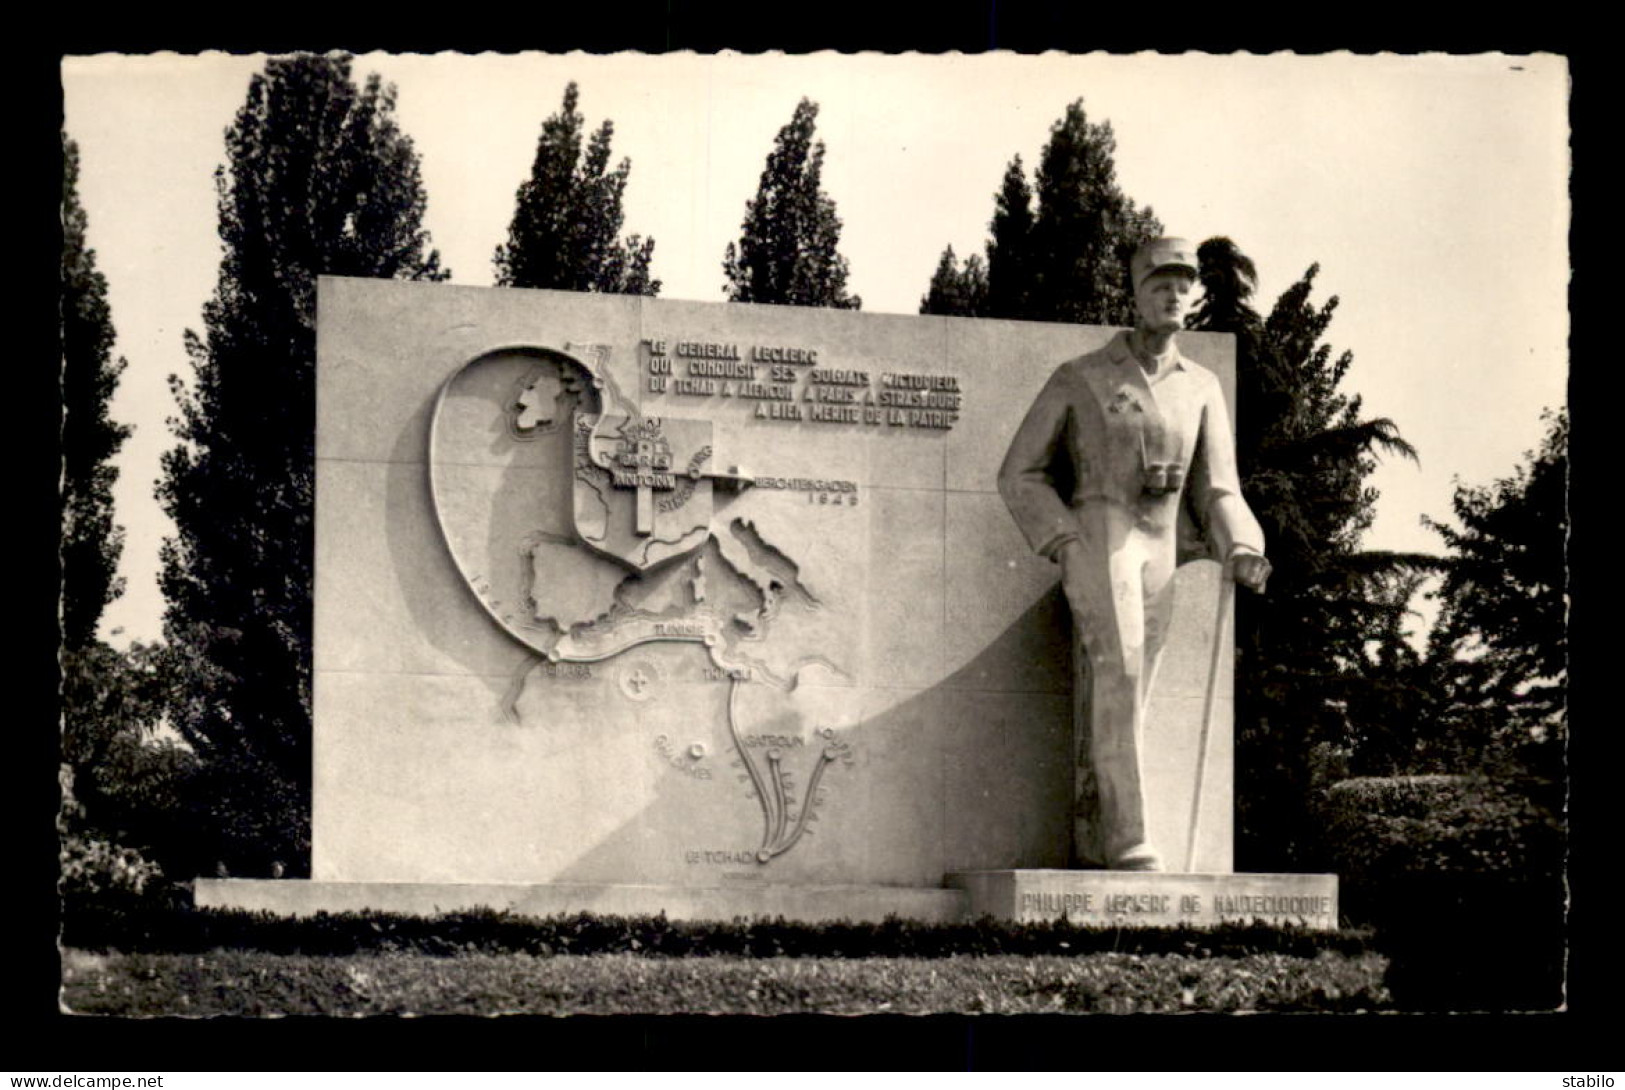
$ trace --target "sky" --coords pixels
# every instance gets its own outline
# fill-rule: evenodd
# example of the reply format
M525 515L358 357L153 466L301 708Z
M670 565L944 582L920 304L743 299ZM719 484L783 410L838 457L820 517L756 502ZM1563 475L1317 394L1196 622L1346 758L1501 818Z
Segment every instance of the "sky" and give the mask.
M735 239L775 136L803 96L819 103L818 134L827 147L823 184L844 224L840 244L865 311L915 314L945 245L961 256L981 251L1005 166L1019 153L1030 172L1067 104L1081 98L1090 121L1112 123L1119 186L1175 234L1195 241L1226 234L1257 262L1261 312L1314 263L1321 267L1312 301L1341 300L1325 340L1355 357L1342 389L1363 397L1363 415L1392 418L1422 461L1385 460L1368 482L1382 493L1365 548L1441 552L1440 540L1420 520L1447 517L1455 481L1481 485L1511 474L1542 436L1541 409L1565 404L1568 369L1569 73L1561 56L1169 55L610 55L359 55L356 78L375 71L398 88L397 120L420 154L428 203L425 223L455 284L488 285L544 119L559 110L566 83L576 81L588 128L614 121L614 157L632 160L624 229L656 239L652 270L666 299L723 301L722 252ZM182 334L200 323L220 262L213 173L224 161L224 137L263 55L67 56L62 65L65 129L81 148L80 197L118 335L115 352L129 362L112 413L136 429L121 455L115 517L127 533L121 567L127 590L104 614L102 632L116 645L160 636L162 603L155 584L160 541L173 531L152 497L162 450L175 444L164 421L176 411L166 379L191 376Z

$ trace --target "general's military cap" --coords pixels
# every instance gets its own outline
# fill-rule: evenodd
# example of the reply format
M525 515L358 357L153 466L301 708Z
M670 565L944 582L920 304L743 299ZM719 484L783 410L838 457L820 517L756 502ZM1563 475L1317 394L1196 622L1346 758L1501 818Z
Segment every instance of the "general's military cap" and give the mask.
M1148 277L1159 270L1172 267L1185 269L1194 275L1199 275L1196 247L1183 238L1166 237L1148 241L1138 248L1131 259L1131 272L1134 287L1136 291Z

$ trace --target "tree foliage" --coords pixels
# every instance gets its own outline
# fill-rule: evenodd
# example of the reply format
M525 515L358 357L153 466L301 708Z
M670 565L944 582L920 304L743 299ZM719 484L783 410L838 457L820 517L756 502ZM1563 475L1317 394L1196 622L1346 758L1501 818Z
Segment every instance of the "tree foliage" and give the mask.
M373 75L358 89L347 56L274 57L254 79L226 137L226 163L215 173L223 254L215 292L204 308L204 333L185 336L194 374L191 384L170 378L180 413L170 424L180 444L165 454L158 497L178 530L163 546L161 586L167 598L165 633L182 679L169 711L170 721L198 755L205 813L196 814L196 840L239 873L265 873L274 858L302 868L309 843L311 586L313 540L316 276L444 279L422 223L425 201L416 151L394 121L395 92Z
M99 846L92 855L136 850L171 873L184 872L192 857L192 835L186 801L196 764L192 752L157 731L165 709L170 676L165 648L139 642L122 652L98 641L78 649L64 649L61 658L61 693L64 710L60 748L65 802L58 822L64 836Z
M114 523L112 489L119 473L113 461L132 428L112 421L108 410L126 361L111 358L115 337L104 279L86 242L87 217L78 197L79 151L64 135L60 320L62 405L61 644L59 654L61 709L60 742L63 801L59 815L65 893L139 892L158 869L136 849L158 841L175 842L160 826L175 815L177 794L158 781L167 753L150 738L162 712L161 649L137 644L122 653L96 637L105 607L121 594L123 581L115 575L125 532Z
M986 315L988 303L988 282L986 268L980 256L975 254L969 255L961 266L950 244L945 249L926 295L921 302L919 313L976 317Z
M583 157L582 142L585 121L578 109L578 87L573 81L566 86L562 108L543 123L530 176L520 186L507 242L497 247L494 259L498 286L647 295L657 295L661 284L649 275L655 240L635 234L620 238L624 217L622 204L632 165L626 157L610 168L613 123L606 119L592 135Z
M1452 502L1455 524L1428 520L1450 551L1450 564L1437 595L1442 606L1429 639L1429 658L1437 667L1439 703L1446 730L1489 760L1552 783L1560 781L1566 736L1568 485L1569 418L1566 411L1546 412L1543 441L1512 474L1483 487L1457 483Z
M1244 494L1263 528L1273 572L1266 596L1245 596L1237 611L1236 776L1252 788L1238 796L1238 865L1255 870L1286 869L1315 863L1307 811L1320 769L1314 754L1348 753L1354 771L1387 773L1421 726L1400 713L1419 658L1407 646L1404 627L1419 575L1438 565L1431 556L1361 550L1360 539L1374 518L1377 491L1365 484L1380 455L1418 458L1390 419L1361 419L1361 398L1341 391L1354 357L1323 342L1339 300L1311 302L1317 265L1284 292L1266 318L1252 307L1257 268L1231 240L1221 237L1204 241L1198 252L1205 298L1191 319L1194 329L1235 334L1237 358L1237 447Z
M75 774L65 762L59 768L59 782L62 799L57 818L59 872L58 891L67 903L75 907L91 900L102 903L112 900L130 901L140 896L148 886L161 878L161 869L135 849L109 840L86 825L86 811L75 792Z
M1132 325L1134 317L1128 265L1133 252L1141 243L1162 233L1162 226L1149 207L1141 209L1119 188L1115 173L1115 137L1109 122L1090 123L1080 99L1071 103L1052 129L1030 186L1019 154L1008 165L997 192L986 250L986 302L984 310L934 309L921 312L1108 325ZM962 304L973 293L948 291L926 297L927 306L935 299L948 309ZM963 281L972 274L968 268L956 272Z
M1080 98L1069 105L1062 119L1054 125L1036 173L1037 206L1031 249L1035 270L1030 303L1031 317L1042 320L1108 325L1133 325L1134 312L1128 266L1134 250L1143 242L1162 233L1162 228L1149 207L1140 210L1118 187L1115 174L1115 137L1109 122L1089 123Z
M993 317L1020 318L1029 316L1034 275L1032 190L1027 181L1022 159L1018 153L1008 165L995 198L994 212L990 225L991 236L986 246L989 286L988 315Z
M1229 238L1221 236L1207 239L1197 250L1203 296L1190 321L1191 327L1198 330L1227 332L1238 338L1238 358L1257 359L1260 351L1259 342L1263 329L1263 320L1250 302L1258 284L1256 264Z
M821 190L821 175L826 145L814 137L818 105L803 97L790 122L779 131L763 171L756 196L747 202L740 241L728 244L724 261L728 301L860 309L862 298L845 290L850 267L838 250L841 225L833 200Z
M116 574L124 538L124 529L115 524L112 490L119 472L113 461L132 429L111 419L110 403L127 363L112 358L115 332L107 299L107 284L86 241L87 217L78 197L79 153L76 143L63 136L62 244L60 310L62 417L61 616L63 648L72 651L84 650L94 643L105 606L122 593L122 581Z

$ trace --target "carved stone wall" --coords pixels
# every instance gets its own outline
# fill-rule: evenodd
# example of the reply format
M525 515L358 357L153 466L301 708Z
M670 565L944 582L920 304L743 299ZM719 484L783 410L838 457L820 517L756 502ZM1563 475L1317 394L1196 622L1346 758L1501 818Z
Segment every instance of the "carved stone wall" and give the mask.
M1066 614L1053 565L1029 554L993 486L997 465L1021 416L1056 365L1108 340L1102 328L326 278L320 281L316 570L314 879L331 882L941 885L947 871L1065 865L1070 834L1071 686ZM1145 743L1153 836L1182 861L1216 590L1214 564L1186 564ZM1213 747L1197 870L1230 870L1231 794L1228 706ZM1233 386L1230 339L1186 333L1181 349Z

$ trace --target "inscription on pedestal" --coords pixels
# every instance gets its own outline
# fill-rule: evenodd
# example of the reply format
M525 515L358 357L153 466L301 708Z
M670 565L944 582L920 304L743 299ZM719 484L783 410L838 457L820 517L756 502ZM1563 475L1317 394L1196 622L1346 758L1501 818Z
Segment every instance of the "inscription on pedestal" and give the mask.
M1074 923L1116 926L1199 926L1258 920L1330 930L1337 926L1337 886L1335 876L1314 874L1139 874L1106 871L1008 870L949 874L948 885L968 891L972 917L987 914L1024 923L1066 919Z

